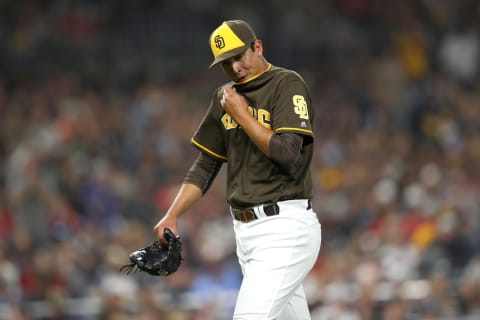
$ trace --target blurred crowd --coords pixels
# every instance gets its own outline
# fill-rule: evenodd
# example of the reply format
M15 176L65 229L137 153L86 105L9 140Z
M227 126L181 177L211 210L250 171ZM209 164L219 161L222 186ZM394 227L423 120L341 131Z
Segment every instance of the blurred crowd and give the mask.
M207 107L212 92L224 80L220 70L208 71L211 58L207 40L212 28L224 19L241 18L250 22L264 43L266 58L273 64L297 70L310 85L316 112L313 175L315 188L314 207L323 226L322 246L318 261L305 283L313 320L480 319L480 11L476 0L404 0L253 1L185 0L176 1L4 0L0 2L0 320L55 319L81 320L100 319L229 320L241 278L224 190L224 168L204 199L181 219L179 232L185 244L184 263L175 275L165 278L118 272L132 250L148 244L153 238L152 226L167 208L197 153L189 141Z

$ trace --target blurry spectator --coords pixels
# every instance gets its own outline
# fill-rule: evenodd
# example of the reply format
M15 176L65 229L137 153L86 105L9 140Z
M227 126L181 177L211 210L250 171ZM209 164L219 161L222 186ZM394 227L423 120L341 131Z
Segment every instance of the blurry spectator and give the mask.
M479 70L480 52L480 43L478 29L468 29L466 30L457 30L446 34L439 49L439 58L443 68L448 74L457 79L462 81L466 84L471 84Z
M420 258L419 250L409 241L405 230L406 224L404 220L400 218L397 214L392 213L387 216L384 228L382 233L383 243L379 249L379 258L382 268L384 278L391 281L398 282L405 281L409 279L415 279L417 276L416 272Z

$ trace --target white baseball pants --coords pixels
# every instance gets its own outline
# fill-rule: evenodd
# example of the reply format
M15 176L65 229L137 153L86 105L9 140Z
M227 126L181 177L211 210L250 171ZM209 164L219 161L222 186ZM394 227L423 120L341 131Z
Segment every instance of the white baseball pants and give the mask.
M320 249L321 239L321 227L316 215L312 209L307 209L308 200L289 200L278 202L280 211L278 215L266 217L261 206L253 208L259 219L246 223L234 220L234 229L236 238L237 254L244 277L239 292L234 313L233 320L307 320L311 319L302 283L316 261Z

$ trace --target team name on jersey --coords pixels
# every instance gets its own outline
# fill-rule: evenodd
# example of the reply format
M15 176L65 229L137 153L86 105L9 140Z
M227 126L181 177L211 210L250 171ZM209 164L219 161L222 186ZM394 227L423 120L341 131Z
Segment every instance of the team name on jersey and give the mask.
M262 108L256 109L250 106L248 108L248 112L264 126L267 128L271 129L271 113L266 110ZM227 113L226 113L222 116L221 121L226 130L229 130L234 129L238 127L238 125L234 119Z

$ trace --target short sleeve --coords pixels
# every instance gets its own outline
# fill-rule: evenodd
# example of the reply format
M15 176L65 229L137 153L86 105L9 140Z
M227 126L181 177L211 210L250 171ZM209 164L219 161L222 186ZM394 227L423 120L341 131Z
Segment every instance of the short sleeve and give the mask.
M217 95L216 93L212 99L208 110L191 140L192 144L197 148L215 158L225 161L227 160L225 137L224 129L221 127L221 123L218 118L221 110Z
M291 132L313 137L313 130L312 126L313 114L313 110L311 106L311 99L309 91L303 80L298 76L291 75L282 80L279 84L273 110L272 121L272 128L276 133Z

